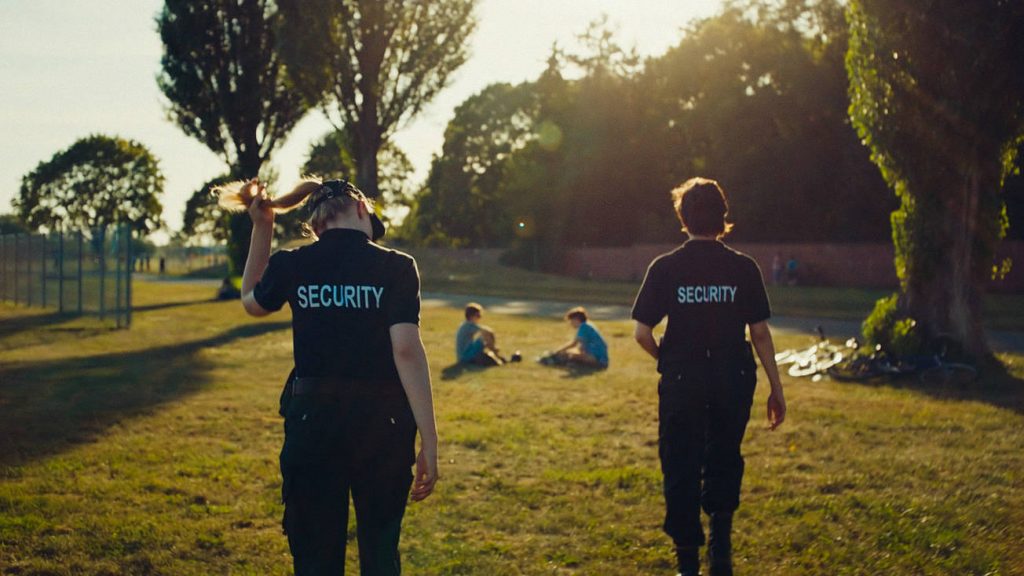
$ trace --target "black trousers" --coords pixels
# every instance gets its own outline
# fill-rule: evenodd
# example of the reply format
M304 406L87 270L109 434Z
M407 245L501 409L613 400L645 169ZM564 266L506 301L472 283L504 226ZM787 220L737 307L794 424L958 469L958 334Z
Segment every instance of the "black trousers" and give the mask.
M664 529L677 546L699 546L705 543L700 514L701 507L707 514L737 510L744 465L740 447L749 417L756 380L756 370L750 344L732 347L699 350L673 363L673 368L664 370L659 385L659 453L663 475L666 510Z
M411 467L415 459L415 423L407 399L400 389L398 393L380 394L373 390L353 391L343 396L315 394L293 396L286 407L285 439L280 458L285 508L283 523L293 558L296 576L335 576L344 574L350 494L355 507L361 574L365 576L392 576L401 572L398 548L401 525L412 480Z

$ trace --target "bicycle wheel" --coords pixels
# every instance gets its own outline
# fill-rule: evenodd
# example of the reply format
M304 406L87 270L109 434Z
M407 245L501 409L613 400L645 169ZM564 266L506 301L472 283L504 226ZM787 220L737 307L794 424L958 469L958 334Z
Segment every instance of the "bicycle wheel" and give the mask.
M868 380L879 376L870 359L860 358L852 358L828 368L827 372L830 377L838 381L850 381L859 382Z
M793 363L787 371L788 375L795 377L802 377L812 375L820 371L816 361L813 357L812 359L801 362Z
M803 364L814 358L815 348L813 348L798 350L787 350L776 354L776 364L779 366L783 366L789 364Z
M919 375L919 380L922 384L930 386L945 386L949 385L960 386L965 386L975 381L977 377L977 369L970 365L959 363L947 363L943 362L938 365L930 367L922 371Z
M782 366L794 362L794 357L798 351L790 349L791 350L786 350L776 353L775 357L775 361L778 366Z
M843 353L838 351L833 351L825 357L818 360L817 367L818 372L825 372L830 368L838 364L843 361L844 357Z

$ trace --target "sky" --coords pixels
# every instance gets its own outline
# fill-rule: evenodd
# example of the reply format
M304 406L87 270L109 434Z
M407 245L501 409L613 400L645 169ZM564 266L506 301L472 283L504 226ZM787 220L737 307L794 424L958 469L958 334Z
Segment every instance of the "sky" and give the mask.
M0 213L12 212L11 202L19 188L22 176L78 139L96 133L138 140L155 153L165 177L163 217L171 231L180 229L185 202L205 181L226 171L223 161L198 141L186 136L166 116L166 102L156 84L162 47L154 22L162 3L158 0L0 0ZM458 104L491 83L533 80L542 72L553 43L571 50L588 24L607 14L622 46L635 47L642 56L658 55L679 42L683 29L692 19L712 15L720 8L721 0L478 0L478 28L471 40L471 57L441 94L419 115L397 132L395 140L413 162L415 188L425 179L431 157L442 149L444 129ZM330 124L315 111L299 123L271 161L285 187L297 177L311 144L330 129ZM166 240L166 234L158 234L154 240Z

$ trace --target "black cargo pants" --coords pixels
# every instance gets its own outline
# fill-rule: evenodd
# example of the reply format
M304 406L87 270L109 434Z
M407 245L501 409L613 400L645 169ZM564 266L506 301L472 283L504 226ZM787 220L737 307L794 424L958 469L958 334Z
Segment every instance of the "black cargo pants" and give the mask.
M745 343L732 347L694 350L664 370L659 385L659 453L663 475L666 510L664 530L680 547L701 546L705 541L700 515L701 507L707 513L732 511L738 508L740 489L744 468L740 447L749 418L756 381L756 367L750 345Z
M352 386L337 393L333 390L305 392L298 385L285 410L285 441L280 455L285 511L283 523L293 558L296 576L335 576L344 575L350 492L355 509L361 574L365 576L388 576L400 574L399 540L401 525L412 480L411 467L415 459L415 423L407 399L399 383L392 386Z

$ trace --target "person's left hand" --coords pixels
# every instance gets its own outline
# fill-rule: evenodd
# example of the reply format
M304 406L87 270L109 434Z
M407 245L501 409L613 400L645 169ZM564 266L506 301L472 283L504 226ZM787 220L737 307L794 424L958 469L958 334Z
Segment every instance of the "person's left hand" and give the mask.
M266 194L266 185L261 183L255 178L244 186L251 187L252 199L247 211L254 225L268 225L273 223L274 219L274 212L271 201Z

